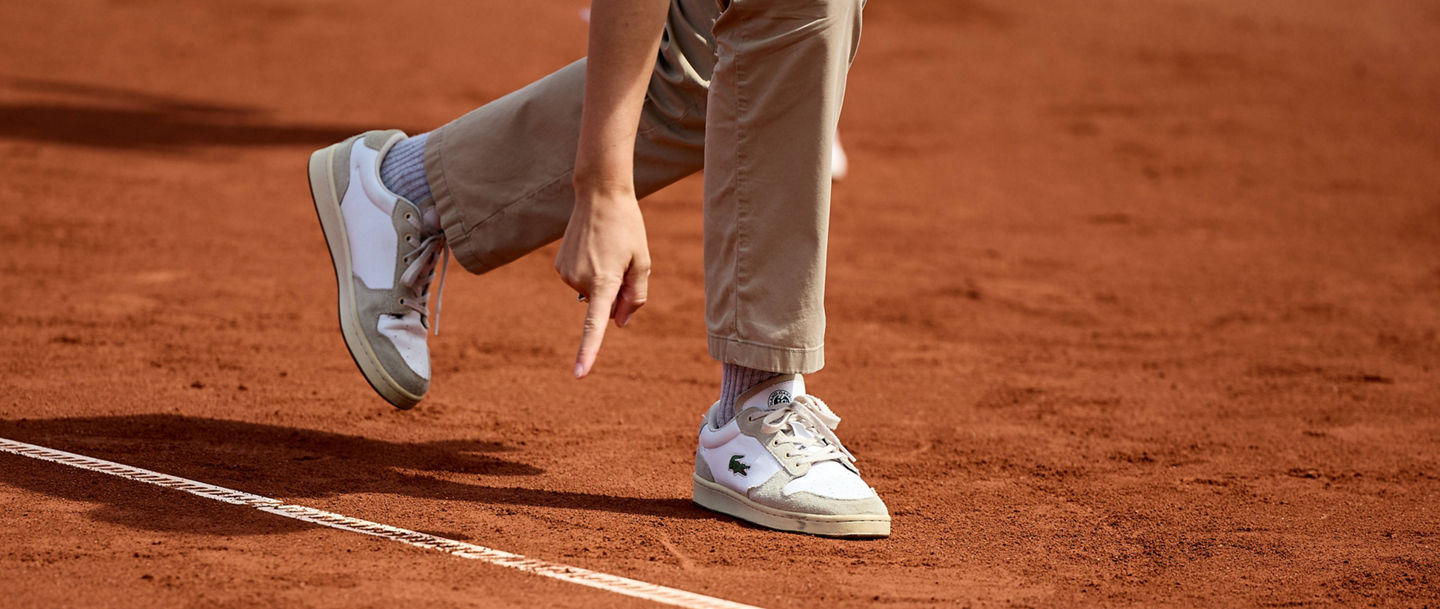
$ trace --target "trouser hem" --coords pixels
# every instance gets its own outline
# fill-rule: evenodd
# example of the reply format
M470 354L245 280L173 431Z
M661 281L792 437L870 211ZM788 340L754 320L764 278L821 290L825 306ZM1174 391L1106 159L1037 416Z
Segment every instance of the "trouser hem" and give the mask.
M735 338L712 335L708 335L707 340L710 356L722 362L765 371L793 374L806 374L815 372L824 367L823 345L799 348L764 345Z
M485 273L499 266L487 264L482 260L483 254L477 242L472 238L474 231L467 221L462 206L458 205L446 179L444 151L445 142L445 129L438 129L430 133L424 155L425 171L446 237L446 242L455 258L466 270L477 275Z

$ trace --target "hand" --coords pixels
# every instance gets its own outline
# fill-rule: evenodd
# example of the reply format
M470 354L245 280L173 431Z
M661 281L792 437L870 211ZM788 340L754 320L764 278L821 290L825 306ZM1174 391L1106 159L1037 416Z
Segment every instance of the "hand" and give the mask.
M605 332L607 320L613 317L618 327L626 326L636 311L645 304L651 264L643 219L633 191L622 190L618 192L594 195L577 190L576 202L554 265L564 282L589 300L573 374L578 379L587 376L594 364Z
M610 317L624 327L638 308L645 304L650 262L643 221L635 195L633 163L635 141L647 87L653 72L670 0L593 0L580 133L573 176L576 199L555 265L563 280L590 301L574 369L575 378L584 378L593 366Z

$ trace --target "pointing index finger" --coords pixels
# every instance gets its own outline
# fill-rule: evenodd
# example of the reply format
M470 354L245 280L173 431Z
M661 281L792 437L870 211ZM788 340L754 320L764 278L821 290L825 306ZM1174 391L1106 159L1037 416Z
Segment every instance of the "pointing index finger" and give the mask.
M588 298L588 306L573 374L578 379L585 377L592 369L605 334L606 326L611 315L617 288L597 288Z

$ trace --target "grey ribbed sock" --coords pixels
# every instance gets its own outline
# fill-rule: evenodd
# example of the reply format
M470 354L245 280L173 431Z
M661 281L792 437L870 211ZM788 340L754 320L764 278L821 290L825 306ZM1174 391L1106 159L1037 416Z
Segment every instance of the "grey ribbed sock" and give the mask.
M727 424L735 415L736 399L746 391L764 382L782 375L782 373L766 371L725 363L722 367L722 384L720 396L720 406L716 413L718 418L714 423L718 426Z
M423 210L429 205L432 194L424 166L424 154L428 133L406 138L397 143L390 149L381 163L380 172L382 181L387 188L415 204Z

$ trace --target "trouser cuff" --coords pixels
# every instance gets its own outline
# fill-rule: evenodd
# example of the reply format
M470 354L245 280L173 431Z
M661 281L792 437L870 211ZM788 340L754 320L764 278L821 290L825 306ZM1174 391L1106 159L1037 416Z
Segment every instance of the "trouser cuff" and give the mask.
M815 372L824 367L823 345L802 348L770 346L728 337L709 335L707 339L710 355L715 359L723 362L766 371L795 374L806 374Z
M483 254L476 240L472 238L474 232L467 222L461 206L457 205L446 178L444 154L445 138L445 129L438 129L430 133L424 153L425 172L446 238L447 243L456 259L468 272L481 275L499 265L487 265L481 259Z

